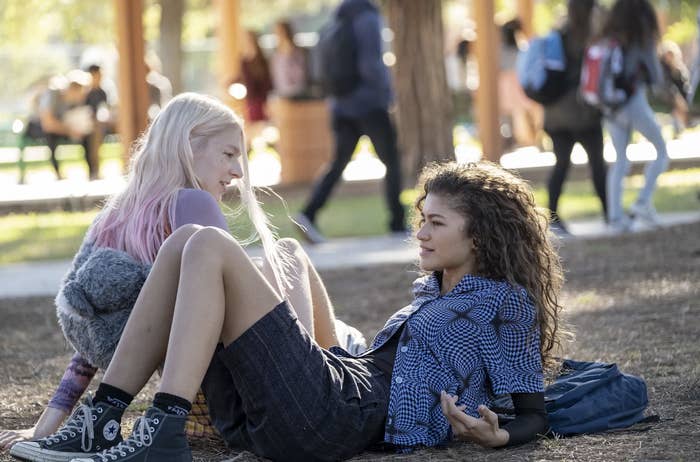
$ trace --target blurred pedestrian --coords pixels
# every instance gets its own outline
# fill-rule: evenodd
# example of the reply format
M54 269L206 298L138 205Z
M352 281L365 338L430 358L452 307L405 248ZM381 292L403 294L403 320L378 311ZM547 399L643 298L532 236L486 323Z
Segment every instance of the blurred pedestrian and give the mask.
M467 72L470 47L470 43L467 39L461 38L455 42L446 52L445 57L445 63L447 83L452 95L455 118L457 122L465 122L470 119L470 111L471 101L469 91L467 84Z
M99 179L99 148L101 145L111 117L110 112L107 93L101 86L102 78L102 73L101 66L93 64L88 67L87 72L91 75L91 80L85 98L85 103L91 110L94 130L89 134L83 138L82 143L84 149L86 162L88 166L89 180Z
M69 72L64 76L57 76L52 79L48 89L41 96L39 102L39 122L50 152L51 162L58 179L62 179L59 163L56 157L56 148L61 140L66 138L74 142L81 142L83 138L93 131L94 125L88 108L85 104L86 89L90 82L90 75L80 70L76 69Z
M242 83L246 87L245 102L245 112L246 126L249 136L248 143L253 142L259 135L269 119L267 111L267 98L273 87L270 72L268 61L259 44L257 33L251 30L246 30L243 34L243 46L241 52L240 72L234 82Z
M688 116L689 110L687 101L690 87L689 76L689 72L683 61L683 57L680 47L674 42L670 40L664 40L659 47L659 55L662 71L663 78L657 95L663 104L667 106L672 117L674 133L674 138L679 136L680 132L688 126Z
M303 49L294 42L294 35L291 24L287 21L280 21L275 24L275 34L277 38L277 46L271 58L270 67L274 91L277 96L284 98L297 98L304 97L308 91L308 74L307 57Z
M578 96L578 88L585 49L591 37L591 19L595 6L595 0L569 0L567 16L564 25L560 28L566 61L565 76L568 90L553 103L544 105L544 129L551 139L556 160L548 181L549 208L552 216L551 229L562 236L570 233L558 214L559 199L571 164L571 153L575 143L580 143L587 153L592 182L596 193L600 200L604 217L607 217L606 194L606 168L603 156L603 147L602 116L599 110L582 102Z
M160 111L170 100L173 96L172 84L168 78L161 73L162 69L162 64L158 56L152 52L148 52L145 59L146 71L147 71L146 78L149 96L149 107L148 111L149 119L153 120Z
M502 42L500 53L500 68L498 84L500 113L509 129L510 133L506 132L506 144L513 143L518 146L541 146L542 136L542 125L543 113L542 106L528 98L525 94L518 80L516 72L516 64L517 56L520 51L520 46L522 27L520 20L516 18L506 22L501 26Z
M659 28L655 10L648 0L616 0L602 29L602 37L613 39L622 46L624 53L623 85L629 93L629 97L624 105L604 117L616 152L616 161L609 171L607 178L608 209L609 227L615 232L625 232L631 228L632 219L638 219L652 226L660 226L660 220L651 201L659 175L667 169L669 161L665 142L659 125L647 99L647 86L660 84L662 73L656 50L659 36ZM623 212L623 182L630 169L630 163L626 151L633 130L638 131L653 144L656 151L656 159L647 164L645 170L645 182L635 202L629 209L629 216Z
M700 33L697 36L695 47L695 57L693 60L690 73L689 92L687 99L690 107L693 108L697 104L698 86L700 82ZM699 31L700 29L700 8L698 8L696 15L696 22Z
M334 157L314 186L310 198L296 218L305 238L312 243L324 242L325 238L315 226L316 214L325 204L351 158L360 137L365 134L371 139L379 158L386 167L385 184L385 196L390 212L389 230L393 232L405 233L405 211L399 199L401 188L400 166L395 129L387 110L393 98L389 72L382 58L382 20L377 6L370 0L343 0L334 13L334 20L340 28L345 21L351 23L352 42L357 49L343 52L356 52L356 67L351 63L326 63L323 67L347 68L350 64L353 68L352 79L343 79L344 92L331 94L332 128L335 140ZM339 90L342 85L331 85ZM330 54L338 56L339 52Z

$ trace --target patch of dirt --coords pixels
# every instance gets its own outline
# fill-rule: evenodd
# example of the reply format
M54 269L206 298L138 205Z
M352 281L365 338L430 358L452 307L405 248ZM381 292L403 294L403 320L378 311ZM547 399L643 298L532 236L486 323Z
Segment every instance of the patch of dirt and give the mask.
M650 402L649 411L662 417L660 422L625 431L533 442L520 447L501 450L487 450L468 443L454 443L445 450L425 450L409 455L364 453L353 461L545 461L660 460L691 461L700 460L700 257L700 223L627 236L564 243L560 251L568 274L563 297L567 320L576 331L576 340L567 347L565 356L577 359L616 362L623 371L642 376L647 382ZM56 323L52 299L47 298L0 300L0 428L19 428L31 425L42 411L60 378L71 353ZM356 326L370 339L393 312L410 301L410 284L417 274L411 265L384 265L375 267L327 271L322 274L335 305L338 316ZM234 458L238 462L263 460L251 454L229 451L219 442L202 442L193 445L195 460L225 461ZM155 389L155 378L137 398L135 410L128 413L127 426L146 406ZM0 461L12 461L7 453L0 453Z

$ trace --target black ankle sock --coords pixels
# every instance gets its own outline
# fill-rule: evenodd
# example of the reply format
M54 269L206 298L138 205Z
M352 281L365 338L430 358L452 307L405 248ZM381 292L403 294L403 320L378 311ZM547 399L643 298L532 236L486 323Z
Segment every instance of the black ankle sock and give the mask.
M192 408L192 404L187 400L178 396L161 392L157 392L154 397L153 406L169 414L183 416L189 414Z
M123 390L114 386L102 382L98 387L93 401L105 403L122 410L125 410L134 398L134 396Z

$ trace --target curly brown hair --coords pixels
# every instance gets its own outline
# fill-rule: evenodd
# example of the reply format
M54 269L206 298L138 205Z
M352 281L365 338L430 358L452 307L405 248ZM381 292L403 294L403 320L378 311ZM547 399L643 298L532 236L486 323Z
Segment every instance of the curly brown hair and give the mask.
M562 307L559 302L559 294L563 281L563 272L559 257L553 246L548 224L548 214L536 206L531 189L523 179L490 162L460 164L452 162L430 164L423 169L419 181L419 195L415 203L414 226L418 230L423 203L429 193L444 197L451 208L464 216L468 224L465 228L465 236L473 238L475 245L477 275L496 280L503 280L522 286L533 300L537 310L537 321L540 331L540 351L545 369L550 369L556 366L554 355L561 343L564 328L560 318Z

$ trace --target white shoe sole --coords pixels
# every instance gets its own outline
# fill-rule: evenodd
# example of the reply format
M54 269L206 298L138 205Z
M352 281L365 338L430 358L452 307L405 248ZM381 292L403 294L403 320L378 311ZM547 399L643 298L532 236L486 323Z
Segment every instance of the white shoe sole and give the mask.
M69 462L74 459L79 458L88 458L96 453L87 453L83 452L71 453L50 450L41 448L39 444L35 442L18 442L11 447L10 454L11 455L22 460L34 462Z

